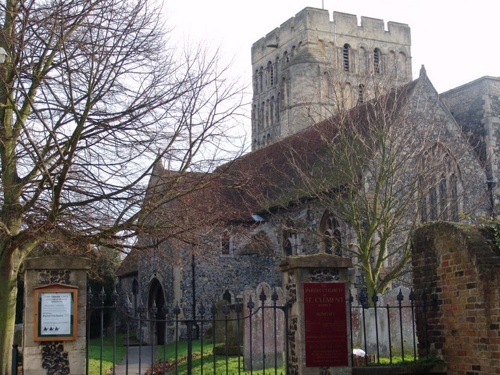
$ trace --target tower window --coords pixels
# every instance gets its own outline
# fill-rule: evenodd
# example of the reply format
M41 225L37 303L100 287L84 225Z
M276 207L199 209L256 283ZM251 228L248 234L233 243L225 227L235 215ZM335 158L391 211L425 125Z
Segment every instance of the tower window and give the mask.
M374 73L376 74L380 74L381 72L381 53L379 49L377 47L374 51L374 56L373 54L374 60Z
M358 104L360 104L364 103L364 94L365 88L363 84L360 84L358 87Z
M270 86L273 86L274 84L274 69L273 65L271 61L268 62L268 66L269 82Z
M350 46L347 44L346 43L343 47L343 70L346 71L350 71Z

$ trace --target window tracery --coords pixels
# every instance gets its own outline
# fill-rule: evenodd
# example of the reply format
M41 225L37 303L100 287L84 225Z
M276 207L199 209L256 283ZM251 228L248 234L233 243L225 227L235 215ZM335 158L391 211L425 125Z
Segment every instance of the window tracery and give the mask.
M328 254L333 254L338 256L342 256L342 234L340 226L338 221L333 214L328 211L327 210L324 214L320 224L320 230L322 234L323 242L324 252Z
M421 222L442 220L459 221L459 206L460 202L459 197L460 186L458 166L448 150L442 144L436 144L425 153L420 168L421 176L419 180L419 191L424 193L420 198L419 211Z

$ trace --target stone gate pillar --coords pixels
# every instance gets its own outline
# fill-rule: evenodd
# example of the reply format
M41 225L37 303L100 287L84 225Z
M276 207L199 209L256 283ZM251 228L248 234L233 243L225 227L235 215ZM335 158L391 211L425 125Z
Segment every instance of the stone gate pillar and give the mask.
M296 375L332 375L337 374L346 375L352 373L351 362L349 307L348 301L349 295L349 269L352 265L352 260L328 254L316 254L314 255L294 256L288 257L280 264L280 268L283 273L283 288L290 307L288 318L288 366L289 374Z
M86 328L87 272L90 268L90 260L83 258L64 256L49 256L26 259L23 265L24 284L23 343L23 370L25 375L46 375L51 373L81 375L86 374Z

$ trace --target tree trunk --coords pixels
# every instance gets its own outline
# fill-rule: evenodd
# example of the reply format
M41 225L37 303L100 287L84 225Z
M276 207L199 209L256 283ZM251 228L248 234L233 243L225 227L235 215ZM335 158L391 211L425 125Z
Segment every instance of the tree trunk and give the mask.
M11 371L12 349L14 336L15 324L17 289L17 267L13 267L12 257L5 253L0 260L0 348L0 375L8 375Z

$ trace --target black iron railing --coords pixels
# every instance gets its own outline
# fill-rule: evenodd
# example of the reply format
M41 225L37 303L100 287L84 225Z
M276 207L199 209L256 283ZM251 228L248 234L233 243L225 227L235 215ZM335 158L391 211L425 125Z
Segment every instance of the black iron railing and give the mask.
M146 373L153 365L155 374L167 373L178 375L181 370L183 374L191 375L194 369L201 375L205 373L216 374L275 374L288 373L288 310L286 306L278 305L278 298L275 292L269 297L262 291L255 302L250 298L245 305L241 303L212 305L209 310L201 304L195 309L189 309L193 317L185 318L180 307L176 305L171 309L164 307L158 308L154 303L147 310L141 302L134 312L130 302L119 304L117 292L113 292L109 299L103 291L96 295L89 291L88 320L87 328L90 335L91 325L99 327L100 355L102 359L105 336L112 337L113 363L122 363L119 372L116 365L109 369L100 366L99 375L106 373L117 374ZM429 354L428 345L429 339L426 326L428 317L437 307L436 299L432 298L429 304L426 292L418 296L410 290L405 297L401 289L394 304L382 304L376 294L370 298L362 293L355 300L351 295L349 302L351 339L350 346L351 359L353 367L384 364L391 365L414 362ZM116 345L126 345L124 358L117 358ZM124 332L124 342L117 343L117 332ZM236 370L229 366L230 359L236 361ZM99 323L90 323L95 316ZM131 347L136 351L132 356ZM181 350L181 341L185 347ZM194 349L195 341L198 346Z
M382 361L386 364L391 365L395 363L415 362L421 358L429 355L429 345L427 323L430 309L437 310L437 300L433 297L429 305L427 293L423 292L418 298L412 289L406 297L400 289L396 297L397 303L381 305L377 293L369 299L365 292L360 294L355 305L353 295L349 299L349 307L351 323L351 353L353 366L366 366L370 364L380 365ZM417 323L421 325L421 329L417 330Z
M184 318L178 304L170 310L166 307L158 308L154 302L148 310L141 303L134 312L130 303L118 304L118 294L114 291L111 297L112 304L106 305L107 297L103 290L96 295L89 290L88 297L88 314L87 331L89 336L93 319L98 318L99 329L98 338L93 338L100 341L100 362L99 375L109 373L114 375L118 373L127 375L133 373L145 374L154 365L154 374L179 374L180 368L186 375L191 375L196 362L197 375L207 373L232 375L239 374L277 374L287 373L287 347L285 342L287 322L287 308L278 304L278 298L275 291L271 296L266 296L263 290L259 297L259 302L255 302L250 298L245 306L241 303L231 304L225 303L220 306L212 305L209 310L202 304L196 309L196 317ZM105 336L113 336L112 355L114 365L111 369L103 368L102 362ZM120 330L124 331L126 349L124 358L116 358L117 334ZM229 365L230 359L236 362L236 369ZM193 346L196 341L198 353L194 352ZM185 346L185 350L180 350L181 341ZM136 352L131 359L131 347ZM89 367L89 358L87 354L87 375Z

